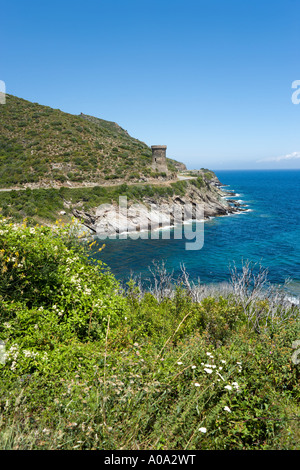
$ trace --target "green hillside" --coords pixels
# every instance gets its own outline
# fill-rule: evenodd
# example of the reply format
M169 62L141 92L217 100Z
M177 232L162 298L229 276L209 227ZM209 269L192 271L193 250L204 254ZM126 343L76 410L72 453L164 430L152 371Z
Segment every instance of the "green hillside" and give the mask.
M143 181L163 175L151 172L151 149L144 143L132 137L116 123L82 114L78 116L12 96L7 94L6 105L0 106L0 187L9 187L29 184L48 186L54 183L74 185L85 182L94 182L100 184L114 180L125 181ZM171 171L176 171L176 162L169 159L169 167Z

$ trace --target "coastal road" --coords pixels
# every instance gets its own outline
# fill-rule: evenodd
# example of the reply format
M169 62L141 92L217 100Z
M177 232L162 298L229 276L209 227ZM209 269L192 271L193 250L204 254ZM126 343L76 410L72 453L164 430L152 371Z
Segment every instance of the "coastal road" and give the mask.
M33 187L27 186L29 187L22 187L0 188L0 192L21 191L28 189L34 190L35 189L59 189L62 187L70 189L88 188L97 186L106 187L111 187L118 186L125 183L127 186L142 185L168 185L171 183L176 182L176 180L172 180L162 181L153 180L153 181L140 182L134 183L120 182L112 184L87 183L79 185L66 185L56 186L54 185ZM177 181L186 180L197 179L197 177L180 175L177 175Z

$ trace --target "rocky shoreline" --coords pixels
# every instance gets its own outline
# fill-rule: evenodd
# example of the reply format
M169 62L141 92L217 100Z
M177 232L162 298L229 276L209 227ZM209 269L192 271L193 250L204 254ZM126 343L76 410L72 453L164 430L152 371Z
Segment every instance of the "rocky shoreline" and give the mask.
M73 208L73 214L76 218L81 220L82 223L89 231L102 238L129 234L135 232L144 232L161 229L168 227L174 227L179 224L191 222L193 220L204 221L215 217L226 216L243 212L248 210L245 205L231 198L237 196L234 192L223 190L224 186L214 174L214 177L204 181L204 187L200 190L189 181L184 196L179 195L175 195L171 197L152 198L146 197L138 203L126 200L122 199L121 204L116 202L109 204L104 204L88 212Z

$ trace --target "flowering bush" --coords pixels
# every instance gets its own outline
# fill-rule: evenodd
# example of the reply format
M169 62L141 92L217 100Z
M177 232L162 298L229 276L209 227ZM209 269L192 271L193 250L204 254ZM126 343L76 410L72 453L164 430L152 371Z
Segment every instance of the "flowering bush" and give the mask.
M72 340L89 341L103 339L109 317L111 327L122 321L127 312L126 299L121 295L118 283L102 262L91 264L86 250L91 243L86 239L85 244L78 245L74 227L70 225L63 227L57 225L54 229L42 226L31 227L9 223L8 219L0 219L0 302L1 322L0 327L1 339L6 341L8 354L7 361L11 361L12 370L18 368L24 371L29 367L38 367L49 363L48 355L52 350L51 356L57 353L58 344Z

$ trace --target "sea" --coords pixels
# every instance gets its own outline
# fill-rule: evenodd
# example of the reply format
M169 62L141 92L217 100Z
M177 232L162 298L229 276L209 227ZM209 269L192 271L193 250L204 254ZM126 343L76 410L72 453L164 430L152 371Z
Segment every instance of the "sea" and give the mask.
M101 259L110 269L113 274L124 284L133 276L146 280L152 275L149 268L153 268L155 263L163 263L174 279L179 278L183 264L191 281L209 285L223 284L230 282L230 273L234 265L239 272L246 261L268 269L268 279L271 284L282 285L288 280L288 293L299 301L300 295L300 170L224 170L215 172L228 196L244 205L246 211L227 216L215 217L203 222L203 246L196 250L186 249L188 240L184 236L175 240L171 231L169 239L164 239L163 230L157 239L151 239L150 233L146 239L96 239L97 243L93 254L94 258ZM101 252L97 251L104 243L105 247ZM235 196L231 196L229 192L234 192Z

